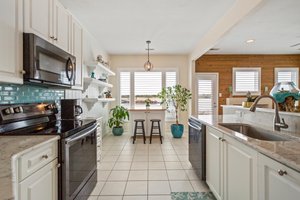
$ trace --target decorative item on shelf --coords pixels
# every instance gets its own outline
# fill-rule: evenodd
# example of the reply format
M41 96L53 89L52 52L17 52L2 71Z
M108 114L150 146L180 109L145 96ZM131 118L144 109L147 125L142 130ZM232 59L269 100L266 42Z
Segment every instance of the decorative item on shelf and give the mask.
M182 111L186 111L187 109L188 102L192 97L192 96L191 92L187 89L178 84L172 87L163 88L161 92L157 95L161 100L161 104L165 103L168 111L170 107L174 107L175 111L176 119L176 124L172 124L171 127L171 131L174 138L181 138L184 130L184 126L183 124L179 124L178 119L178 114L179 110Z
M111 91L110 90L106 90L108 91L104 92L105 96L105 98L112 98Z
M96 61L102 63L103 62L103 58L102 55L98 55L96 59Z
M147 40L149 41L146 41L146 42L148 46L146 50L147 50L148 54L148 59L146 63L145 62L144 67L145 71L151 71L153 68L153 64L150 62L149 57L149 52L150 50L154 50L155 49L150 49L149 46L151 42L152 41Z
M91 72L91 76L89 77L96 79L95 74L95 72Z
M145 101L146 108L149 109L150 107L151 101L148 97Z
M252 97L251 93L249 90L246 95L246 99L247 97L246 101L244 101L242 102L242 106L246 108L250 108L254 102L257 97Z
M102 73L102 74L98 80L104 82L106 82L107 84L108 74L106 73Z
M113 115L109 118L108 123L109 127L112 128L113 128L112 131L115 136L119 136L123 134L124 130L122 126L127 118L128 121L129 119L129 113L127 109L122 106L116 106L116 107L111 109L110 112Z
M278 102L280 111L294 112L298 111L298 108L295 108L295 101L300 99L300 92L298 88L296 86L294 82L279 82L274 86L270 92L270 95L274 97L274 99Z

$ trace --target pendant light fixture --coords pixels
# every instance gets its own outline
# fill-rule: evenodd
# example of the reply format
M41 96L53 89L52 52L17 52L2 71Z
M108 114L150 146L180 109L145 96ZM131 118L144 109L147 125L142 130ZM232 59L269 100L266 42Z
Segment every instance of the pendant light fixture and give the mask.
M146 49L148 52L148 59L146 63L145 62L144 67L145 71L151 71L153 68L153 64L150 62L149 57L149 52L150 50L154 50L155 49L150 49L149 46L151 42L152 41L147 40L149 41L146 41L146 42L148 46L148 48Z

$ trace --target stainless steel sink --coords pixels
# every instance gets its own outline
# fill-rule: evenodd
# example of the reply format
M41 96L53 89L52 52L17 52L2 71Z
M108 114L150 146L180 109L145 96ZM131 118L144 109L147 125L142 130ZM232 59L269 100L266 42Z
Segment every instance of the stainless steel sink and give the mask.
M247 136L255 139L271 141L287 141L292 140L290 137L286 136L279 135L270 131L266 130L253 126L247 124L239 123L219 123L219 125L229 129Z

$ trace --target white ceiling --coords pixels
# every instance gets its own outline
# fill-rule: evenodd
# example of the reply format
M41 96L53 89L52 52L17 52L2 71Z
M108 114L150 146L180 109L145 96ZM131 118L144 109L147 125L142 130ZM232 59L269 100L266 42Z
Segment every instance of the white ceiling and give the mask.
M234 4L237 0L142 0L60 0L81 22L95 37L99 42L104 50L110 55L123 54L146 54L146 40L151 40L152 43L150 47L156 49L150 54L189 54L195 47L199 41L213 26Z
M243 19L227 33L224 37L220 39L218 44L213 48L221 48L217 51L209 51L208 54L300 54L300 4L300 0L266 0ZM244 42L249 39L255 39L256 41L250 44ZM298 46L290 47L295 44L299 44Z

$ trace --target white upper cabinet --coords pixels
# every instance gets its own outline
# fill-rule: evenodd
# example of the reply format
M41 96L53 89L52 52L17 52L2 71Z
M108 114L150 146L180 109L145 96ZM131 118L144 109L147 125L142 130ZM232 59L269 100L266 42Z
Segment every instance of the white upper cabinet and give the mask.
M70 50L70 28L71 22L70 24L71 19L71 15L70 14L63 6L59 1L55 0L54 1L54 28L53 26L54 34L54 44L55 44L61 48L68 52L72 52Z
M63 7L61 3L56 0L24 0L24 32L29 33L33 33L46 40L56 45L66 51L70 53L70 15L68 11Z
M52 42L54 38L53 31L53 0L24 0L24 32L29 33L33 33L46 40L48 40Z
M72 33L71 52L76 58L76 73L75 86L72 88L78 89L82 89L82 67L83 69L82 63L83 65L82 57L83 51L82 53L83 43L83 30L81 26L77 20L73 17L72 16L72 20L71 33Z
M23 80L21 71L23 67L22 56L23 51L22 46L22 35L23 31L22 20L23 14L22 10L23 10L22 0L2 0L0 8L0 51L0 82L16 83L20 83L19 84L23 83Z

